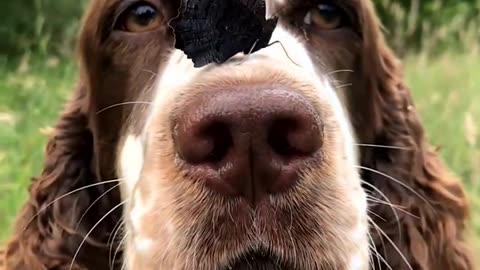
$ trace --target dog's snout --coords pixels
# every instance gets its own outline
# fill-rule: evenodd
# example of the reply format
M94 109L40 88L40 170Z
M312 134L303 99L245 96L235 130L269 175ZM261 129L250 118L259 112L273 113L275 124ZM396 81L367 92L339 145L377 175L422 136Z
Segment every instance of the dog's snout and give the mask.
M302 169L317 155L322 144L322 133L319 115L307 99L300 94L290 90L258 89L252 87L245 89L238 88L232 89L206 91L193 97L176 113L173 132L176 151L193 177L205 181L206 185L214 191L225 195L240 196L255 204L270 194L278 193L286 190L298 181Z

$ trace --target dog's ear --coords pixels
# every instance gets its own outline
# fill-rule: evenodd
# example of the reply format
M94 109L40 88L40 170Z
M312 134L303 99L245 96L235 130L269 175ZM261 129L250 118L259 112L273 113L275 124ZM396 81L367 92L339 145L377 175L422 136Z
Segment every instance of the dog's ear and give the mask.
M87 86L81 82L74 94L72 100L68 103L56 125L47 145L43 171L39 177L35 178L31 184L27 201L20 212L14 227L15 231L6 251L6 269L12 270L39 269L69 269L72 263L74 269L108 269L108 249L107 241L111 229L119 219L120 211L111 212L114 202L110 201L108 191L116 183L112 182L99 182L95 170L94 142L87 115ZM103 198L95 202L102 194Z
M401 63L385 43L376 14L369 0L359 12L362 37L362 49L352 89L347 94L348 107L358 139L361 144L379 145L375 147L360 147L363 179L367 182L366 187L381 201L390 200L384 204L372 204L371 209L375 214L372 218L379 228L372 227L372 233L377 252L388 262L390 269L473 269L472 261L463 236L468 215L466 197L459 181L452 176L441 160L438 153L431 148L427 141L423 127L413 102L410 91L404 80ZM397 210L385 204L397 205ZM379 233L378 229L383 230L385 234ZM385 264L380 259L379 264Z

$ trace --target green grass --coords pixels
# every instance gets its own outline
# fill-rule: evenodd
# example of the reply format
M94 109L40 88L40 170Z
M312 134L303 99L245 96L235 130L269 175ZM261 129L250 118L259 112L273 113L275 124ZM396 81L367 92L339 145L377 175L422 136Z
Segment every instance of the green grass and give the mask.
M46 142L46 137L41 134L41 129L53 124L66 99L68 91L71 87L75 77L75 71L72 66L60 65L55 65L55 61L51 59L50 67L46 66L43 61L35 61L34 65L23 60L23 64L9 63L4 57L0 62L0 240L5 239L9 232L8 228L14 218L19 207L27 196L27 190L31 177L39 173L42 165L44 147Z
M40 64L46 61L35 61L21 65L9 63L4 59L0 63L0 239L5 239L8 234L10 225L19 207L26 196L26 190L31 176L38 174L42 165L45 137L40 133L40 129L53 124L74 81L76 69L70 64L57 64L50 59L50 65ZM480 180L480 143L478 131L480 127L480 55L475 53L445 55L434 61L421 57L408 57L405 61L407 78L432 143L441 147L443 156L447 163L458 176L462 178L469 193L472 204L472 230L477 248L477 254L480 254Z

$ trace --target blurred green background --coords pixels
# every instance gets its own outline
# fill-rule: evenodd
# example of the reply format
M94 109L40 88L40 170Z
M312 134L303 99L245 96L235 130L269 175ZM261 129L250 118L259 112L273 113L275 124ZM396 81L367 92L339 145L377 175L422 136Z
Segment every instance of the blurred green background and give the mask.
M480 254L480 143L479 139L480 117L480 0L374 0L384 24L386 37L390 44L404 59L406 75L432 143L440 148L445 161L463 181L468 192L472 207L472 218L469 237L476 249L476 254ZM12 220L27 194L27 187L32 176L40 173L43 157L43 149L46 139L42 132L53 124L74 82L76 69L73 52L79 19L86 1L70 0L29 0L1 1L0 6L0 243L8 237Z

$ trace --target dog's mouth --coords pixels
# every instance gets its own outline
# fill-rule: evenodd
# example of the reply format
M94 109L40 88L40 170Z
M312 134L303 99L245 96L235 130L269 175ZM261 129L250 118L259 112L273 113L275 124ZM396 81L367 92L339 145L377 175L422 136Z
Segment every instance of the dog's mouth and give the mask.
M271 252L263 250L251 250L238 257L228 266L221 269L224 270L292 270L296 269L290 264L276 255Z

